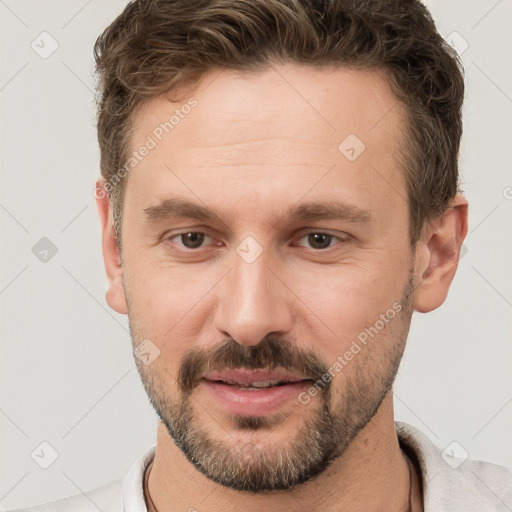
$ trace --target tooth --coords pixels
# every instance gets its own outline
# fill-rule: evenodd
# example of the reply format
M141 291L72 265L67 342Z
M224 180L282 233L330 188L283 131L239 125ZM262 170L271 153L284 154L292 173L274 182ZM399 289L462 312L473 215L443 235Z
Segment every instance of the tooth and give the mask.
M277 385L280 381L272 380L268 380L266 381L252 382L250 385L253 387L260 388L269 387Z
M285 384L285 382L276 380L257 381L253 382L247 384L234 381L224 380L219 380L219 382L232 386L239 388L265 388L272 387L276 386L280 384Z

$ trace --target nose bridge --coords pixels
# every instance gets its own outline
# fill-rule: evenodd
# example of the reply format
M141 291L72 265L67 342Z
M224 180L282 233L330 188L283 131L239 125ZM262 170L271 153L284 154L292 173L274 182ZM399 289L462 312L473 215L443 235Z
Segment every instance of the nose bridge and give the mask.
M254 345L260 342L263 337L271 333L282 333L288 331L291 325L291 311L283 289L273 272L269 268L272 258L262 250L256 256L253 248L245 246L241 243L233 260L233 267L219 289L216 316L216 328L224 334L230 336L241 344ZM246 256L252 251L251 257Z

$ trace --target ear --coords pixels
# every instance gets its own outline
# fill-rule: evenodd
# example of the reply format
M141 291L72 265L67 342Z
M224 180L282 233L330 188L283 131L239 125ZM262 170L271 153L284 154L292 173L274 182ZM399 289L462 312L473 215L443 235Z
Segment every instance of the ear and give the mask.
M443 215L427 223L416 246L416 287L414 297L414 310L425 313L440 307L445 300L457 268L462 245L467 233L467 226L468 204L465 198L461 194L457 194L448 207Z
M95 192L96 202L99 215L102 233L102 248L105 267L108 280L108 288L106 294L106 301L112 309L121 314L127 314L127 305L123 285L123 279L121 261L116 234L114 228L112 211L109 201L108 189L104 178L97 179Z

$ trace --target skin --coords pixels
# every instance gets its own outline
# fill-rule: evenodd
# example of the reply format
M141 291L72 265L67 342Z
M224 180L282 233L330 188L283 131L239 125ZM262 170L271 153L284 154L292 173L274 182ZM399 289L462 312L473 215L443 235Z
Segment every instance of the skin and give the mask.
M369 392L383 385L379 378L390 373L390 352L403 352L412 311L429 312L443 304L457 267L458 255L467 230L467 201L458 194L443 216L426 224L414 253L410 246L405 182L398 155L404 111L391 92L383 72L283 64L250 74L213 70L173 102L164 97L152 98L136 113L132 148L139 148L154 129L193 95L199 103L129 174L126 188L122 230L122 265L107 197L97 200L102 229L103 251L109 286L106 296L108 304L119 313L129 315L135 345L147 337L160 349L160 356L148 367L139 367L142 377L158 379L159 393L178 404L181 396L175 379L183 359L191 349L210 350L229 337L242 346L255 346L270 333L292 341L297 350L313 350L328 367L349 348L352 341L395 303L401 303L412 270L414 290L409 305L332 379L330 405L341 414L344 394L359 371ZM388 389L377 411L337 459L316 477L289 490L260 494L241 493L214 482L199 472L176 446L162 422L158 427L156 454L147 486L158 511L185 510L290 510L375 511L406 510L410 476L394 431L392 392ZM260 451L273 452L294 437L304 422L318 413L321 400L317 395L306 406L295 400L283 407L279 421L268 430L242 430L201 385L193 391L194 418L214 438L239 447L249 442ZM369 222L323 218L305 222L285 216L293 206L313 202L342 201L368 213ZM144 210L170 198L187 200L217 212L223 219L203 221L187 218L148 220ZM337 148L351 132L364 142L366 150L352 163ZM246 263L235 250L248 235L255 239L263 251L254 262ZM210 236L201 249L187 249L176 233L203 232ZM308 232L333 234L331 248L323 252L310 246ZM421 510L422 497L416 473L414 477L414 510Z

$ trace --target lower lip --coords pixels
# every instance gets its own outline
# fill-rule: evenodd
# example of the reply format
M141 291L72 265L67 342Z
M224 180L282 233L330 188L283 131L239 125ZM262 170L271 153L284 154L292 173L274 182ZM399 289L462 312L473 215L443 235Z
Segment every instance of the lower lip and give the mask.
M201 382L228 413L235 415L261 416L275 412L291 401L298 401L298 395L306 388L311 385L311 381L301 381L273 387L260 389L250 389L238 388L223 383L202 379Z

